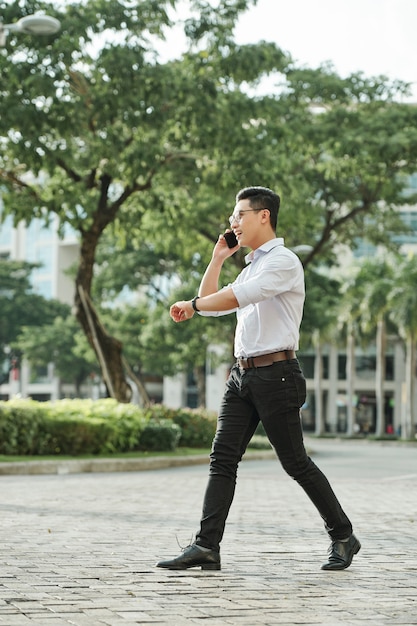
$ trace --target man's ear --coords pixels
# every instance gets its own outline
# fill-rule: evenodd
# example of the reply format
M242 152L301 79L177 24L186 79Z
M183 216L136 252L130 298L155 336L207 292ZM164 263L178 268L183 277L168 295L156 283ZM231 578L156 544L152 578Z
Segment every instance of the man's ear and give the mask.
M270 213L269 209L263 209L262 212L262 221L263 223L267 222L270 223Z

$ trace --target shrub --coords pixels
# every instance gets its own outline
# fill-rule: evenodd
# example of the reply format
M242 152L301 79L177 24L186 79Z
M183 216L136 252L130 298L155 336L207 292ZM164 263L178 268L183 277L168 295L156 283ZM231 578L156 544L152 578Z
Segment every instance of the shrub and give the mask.
M161 405L155 405L146 410L131 404L123 404L111 399L104 399L96 401L79 399L71 400L66 399L41 403L30 400L13 400L0 403L0 454L12 455L49 454L55 455L64 454L68 455L97 454L138 450L160 451L173 450L179 445L186 447L210 447L216 428L216 414L202 410L188 409L175 410Z
M97 454L108 452L125 452L137 449L140 436L148 421L140 407L130 404L118 403L115 399L108 398L95 401L91 400L61 400L57 402L46 403L48 410L48 425L46 435L49 452L41 452L45 454L49 453L74 454L86 453Z
M142 433L148 424L149 418L144 413L142 409L132 404L126 404L116 403L116 406L109 419L113 420L116 427L114 431L112 439L109 443L113 450L123 452L137 450Z
M182 447L210 447L216 430L216 425L217 421L216 414L202 409L193 409L183 408L175 410L169 408L162 405L153 405L148 411L149 419L167 419L171 420L181 428L181 436L178 445Z
M110 451L111 446L107 445L111 442L114 432L114 427L111 422L103 419L92 418L88 419L81 417L77 418L74 416L53 416L46 419L42 426L39 441L39 447L36 453L45 455L56 454L63 454L75 456L82 454L99 454L103 452Z
M14 454L17 448L18 428L16 423L12 416L11 407L4 402L0 402L0 454Z
M39 403L31 400L14 400L0 403L0 454L66 454L70 455L89 454L98 454L106 452L127 451L137 449L140 436L148 421L140 407L127 404L120 404L112 399L96 400L62 400L54 402Z
M19 399L8 402L0 402L0 454L15 454L28 455L37 453L37 446L40 426L43 420L43 413L42 404L36 402L31 400L23 400Z
M168 419L159 419L157 420L150 420L142 432L140 438L138 448L139 450L150 451L172 451L176 449L181 436L181 430L179 426Z
M182 433L179 445L185 447L211 447L216 430L217 420L217 416L213 413L202 410L190 409L179 409L174 418L175 423L179 425Z

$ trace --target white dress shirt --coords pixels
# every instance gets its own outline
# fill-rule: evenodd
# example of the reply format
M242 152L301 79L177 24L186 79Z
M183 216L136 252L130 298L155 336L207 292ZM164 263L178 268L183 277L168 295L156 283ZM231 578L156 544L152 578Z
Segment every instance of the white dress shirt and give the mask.
M299 329L302 317L305 295L303 267L297 255L284 246L284 238L274 238L246 256L247 266L230 285L239 304L238 308L229 311L213 312L201 312L205 316L222 315L236 311L237 317L234 351L235 358L257 356L283 350L297 350L299 345Z

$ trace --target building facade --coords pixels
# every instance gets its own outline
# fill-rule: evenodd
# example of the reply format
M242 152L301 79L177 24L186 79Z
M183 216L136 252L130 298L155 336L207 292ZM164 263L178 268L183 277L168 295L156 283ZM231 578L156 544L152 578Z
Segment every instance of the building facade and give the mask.
M303 411L304 426L308 430L315 430L317 410L322 413L326 432L345 433L350 401L354 403L356 429L362 432L374 432L376 419L375 380L376 361L375 347L371 346L365 350L356 348L353 386L355 395L349 395L346 377L346 350L344 346L324 345L320 354L300 351L299 356L307 381L308 396ZM48 298L54 298L72 305L75 285L66 272L77 260L79 247L76 233L68 230L61 239L58 235L58 222L53 222L47 228L41 220L35 220L27 227L22 223L15 229L9 217L0 226L0 258L24 261L41 264L32 274L34 291ZM19 368L12 367L9 380L0 386L0 398L5 399L17 394L39 400L46 400L72 396L74 391L71 385L65 385L55 376L53 362L42 371L31 368L28 363L23 362ZM386 355L384 393L385 432L400 433L404 419L403 410L405 357L402 343L396 338L391 338ZM174 408L185 406L194 407L198 404L196 386L190 374L180 374L174 377L150 378L149 391L153 400ZM212 362L218 363L221 346L213 346L207 356L206 379L206 405L209 410L218 411L229 369L227 364L212 366ZM417 207L406 206L403 210L406 223L410 226L410 234L400 241L405 252L417 251ZM83 388L83 396L93 398L101 397L105 392L98 378L92 378ZM317 378L317 358L321 361L320 379ZM362 256L373 253L362 246Z
M68 229L62 240L58 235L58 218L47 227L40 219L34 219L28 227L22 222L14 229L11 217L7 217L0 225L0 258L39 264L39 267L32 272L31 278L34 291L47 299L53 298L70 305L72 304L74 295L74 284L67 272L77 259L79 248L76 234ZM59 378L55 376L53 362L45 369L32 369L26 361L15 367L12 361L9 381L0 386L0 400L17 395L40 400L57 399L61 393ZM7 352L3 358L9 358Z

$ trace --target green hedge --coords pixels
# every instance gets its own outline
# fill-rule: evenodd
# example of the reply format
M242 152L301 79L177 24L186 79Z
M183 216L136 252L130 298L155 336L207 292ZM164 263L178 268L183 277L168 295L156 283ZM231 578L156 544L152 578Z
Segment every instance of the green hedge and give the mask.
M65 400L41 403L30 400L14 400L0 403L0 454L9 455L67 455L94 454L135 451L172 451L179 445L185 447L210 447L216 427L216 416L212 413L188 409L173 410L161 405L156 405L146 410L131 404L121 404L112 399L93 400Z
M211 447L214 436L216 430L217 418L216 414L202 409L193 409L183 408L175 410L158 404L148 408L147 415L150 420L170 420L181 428L181 436L179 442L180 447L200 448Z
M0 453L9 455L18 454L27 455L38 454L38 446L40 431L45 418L43 409L41 404L29 401L11 401L9 402L0 402Z
M148 451L171 451L175 450L181 437L181 430L179 426L171 421L166 419L158 420L150 420L142 432L139 443L139 450Z
M140 408L130 404L120 404L111 398L97 401L83 400L65 400L41 403L30 400L14 400L0 403L0 454L13 455L60 455L97 454L132 451L140 449L140 438L148 423L149 419Z
M30 400L14 400L0 403L0 455L61 455L102 454L135 451L173 451L178 446L190 448L210 448L216 429L216 413L203 410L183 408L176 410L157 404L145 410L131 404L117 403L114 399L90 400L64 400L40 403ZM251 448L270 449L270 445L262 428L258 428L255 436L249 445Z

